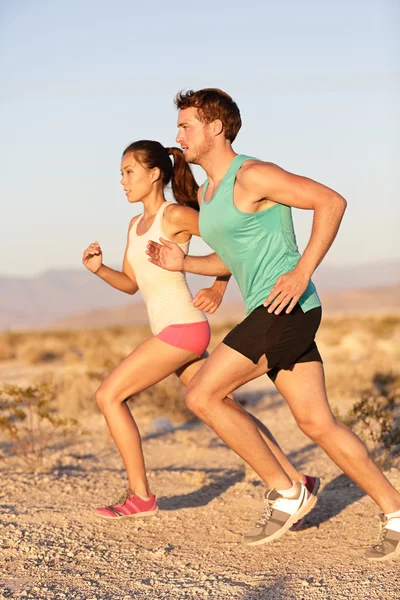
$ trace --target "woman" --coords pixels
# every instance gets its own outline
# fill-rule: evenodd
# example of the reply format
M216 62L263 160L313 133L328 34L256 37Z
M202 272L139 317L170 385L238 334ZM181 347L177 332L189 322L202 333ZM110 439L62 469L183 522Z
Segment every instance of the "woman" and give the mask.
M199 235L198 222L197 184L181 150L174 148L165 149L159 142L143 140L129 145L123 153L121 167L121 182L128 200L132 204L143 202L144 212L130 221L122 271L117 271L103 264L103 255L98 241L93 243L83 252L83 265L116 289L132 295L140 289L146 305L153 336L141 344L108 375L96 392L96 401L106 420L127 472L129 488L115 504L94 510L97 516L110 519L154 515L158 508L156 498L149 488L139 432L125 399L143 391L174 372L185 386L203 364L210 338L210 330L207 319L202 310L213 313L221 302L227 282L218 278L210 289L199 292L194 302L183 273L161 270L147 259L146 248L149 240L163 238L177 243L187 255L191 235ZM316 491L319 481L300 474L287 459L268 430L257 420L260 432L288 474L296 481L302 481ZM165 187L171 182L176 203L166 201L164 195ZM173 165L169 155L173 155Z

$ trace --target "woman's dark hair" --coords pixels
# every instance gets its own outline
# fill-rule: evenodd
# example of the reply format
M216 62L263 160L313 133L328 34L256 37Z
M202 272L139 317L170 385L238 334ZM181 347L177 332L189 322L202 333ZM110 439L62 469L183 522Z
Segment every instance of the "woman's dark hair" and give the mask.
M173 195L178 204L191 207L199 212L199 207L197 197L198 185L189 166L186 162L182 151L178 147L166 148L156 141L146 140L140 140L131 144L124 150L123 155L133 153L138 162L148 169L159 168L160 170L162 183L164 187L171 182ZM173 163L171 162L170 154L173 158Z

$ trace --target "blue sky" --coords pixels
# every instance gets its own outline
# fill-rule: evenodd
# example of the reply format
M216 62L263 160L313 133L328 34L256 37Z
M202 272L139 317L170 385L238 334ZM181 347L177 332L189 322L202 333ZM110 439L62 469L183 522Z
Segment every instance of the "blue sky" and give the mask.
M82 250L95 238L101 242L106 264L121 264L129 219L140 210L128 205L119 183L119 163L122 150L130 142L141 138L154 139L173 146L176 133L176 113L172 97L182 88L220 87L232 95L239 105L244 124L233 149L276 163L291 171L314 178L338 190L348 199L348 208L339 236L325 261L331 265L360 264L398 257L400 125L400 4L395 0L365 0L249 2L224 1L183 2L156 0L150 3L71 0L65 2L6 0L0 6L0 193L2 213L0 224L0 274L31 276L52 268L79 268ZM295 210L295 220L300 248L304 246L310 231L311 213ZM191 246L196 254L208 249L198 240ZM205 176L197 167L196 174L200 182Z

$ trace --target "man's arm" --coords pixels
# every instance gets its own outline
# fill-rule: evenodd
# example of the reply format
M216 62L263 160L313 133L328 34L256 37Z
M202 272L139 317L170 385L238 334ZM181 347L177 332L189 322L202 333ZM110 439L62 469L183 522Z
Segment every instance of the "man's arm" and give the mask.
M332 244L338 231L347 203L343 197L333 190L308 178L295 175L288 172L275 165L267 163L253 164L238 176L238 183L260 198L265 198L274 202L284 204L292 207L314 211L312 230L310 238L305 250L294 271L280 277L264 304L269 306L269 311L278 314L286 307L286 312L290 312L307 287L312 274L324 257Z
M216 276L220 286L226 286L231 274L229 270L221 260L214 252L212 254L204 256L185 256L183 262L183 271L185 272L205 275Z

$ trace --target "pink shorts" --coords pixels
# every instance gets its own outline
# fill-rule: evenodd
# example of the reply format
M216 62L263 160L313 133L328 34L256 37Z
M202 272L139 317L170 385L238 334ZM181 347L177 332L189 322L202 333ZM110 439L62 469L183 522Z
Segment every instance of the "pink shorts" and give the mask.
M156 337L170 345L185 350L195 353L200 357L205 351L207 349L211 335L208 321L203 321L192 323L171 325L162 330Z

